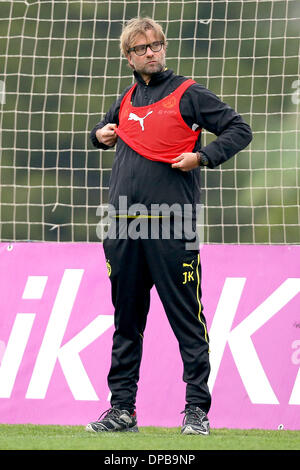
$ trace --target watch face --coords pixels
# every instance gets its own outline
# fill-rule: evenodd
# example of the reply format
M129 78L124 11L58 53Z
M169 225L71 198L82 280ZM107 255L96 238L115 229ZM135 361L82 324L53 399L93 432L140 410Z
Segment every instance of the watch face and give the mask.
M202 155L201 156L201 163L203 166L207 166L208 164L208 160L206 156Z

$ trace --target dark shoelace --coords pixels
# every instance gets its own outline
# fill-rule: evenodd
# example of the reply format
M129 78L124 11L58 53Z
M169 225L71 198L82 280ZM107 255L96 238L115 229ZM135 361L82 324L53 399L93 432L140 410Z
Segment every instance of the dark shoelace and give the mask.
M105 411L101 414L97 420L99 423L104 415L104 419L115 418L119 418L121 412L122 411L117 408L112 407L112 408L109 409Z
M183 411L182 410L181 414L185 413L182 424L184 424L186 419L188 418L191 424L198 424L200 420L201 423L204 417L205 418L206 417L205 413L201 410L188 409Z

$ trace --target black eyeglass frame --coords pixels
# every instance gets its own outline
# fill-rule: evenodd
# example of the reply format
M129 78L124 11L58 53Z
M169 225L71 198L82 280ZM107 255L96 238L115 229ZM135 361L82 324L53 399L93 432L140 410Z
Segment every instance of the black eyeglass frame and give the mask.
M148 44L144 44L133 47L128 50L128 53L133 52L137 55L140 56L142 56L146 54L148 48L149 46L152 52L157 52L161 51L162 47L165 43L164 41L155 41L153 42ZM136 51L136 48L143 46L145 49L143 53L142 54L138 54ZM160 48L156 50L152 50L154 49L152 48L154 44L159 44L160 46Z

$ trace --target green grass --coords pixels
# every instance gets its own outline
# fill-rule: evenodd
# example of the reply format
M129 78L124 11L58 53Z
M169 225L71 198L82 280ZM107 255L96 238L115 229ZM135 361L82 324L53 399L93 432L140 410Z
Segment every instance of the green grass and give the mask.
M180 434L180 428L141 427L139 433L119 433L99 434L87 433L82 426L57 426L25 425L10 425L2 424L0 428L0 450L300 450L300 431L272 431L253 429L249 430L227 429L211 429L211 436L185 436Z

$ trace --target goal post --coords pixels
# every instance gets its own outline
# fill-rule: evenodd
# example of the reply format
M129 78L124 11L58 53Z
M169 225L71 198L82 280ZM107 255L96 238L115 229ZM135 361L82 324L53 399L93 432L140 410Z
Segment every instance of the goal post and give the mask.
M201 171L202 196L204 207L205 243L300 244L299 146L300 142L300 9L299 0L155 0L150 1L130 0L79 0L7 1L0 1L0 139L1 145L0 178L0 241L35 241L90 242L99 241L96 229L99 222L96 208L108 202L108 186L114 151L98 151L90 144L89 133L119 95L133 80L132 73L120 52L119 37L123 26L128 19L140 15L152 17L162 25L168 39L167 64L175 73L187 76L204 85L239 112L253 129L253 141L246 149L218 168ZM203 146L216 137L204 131Z

